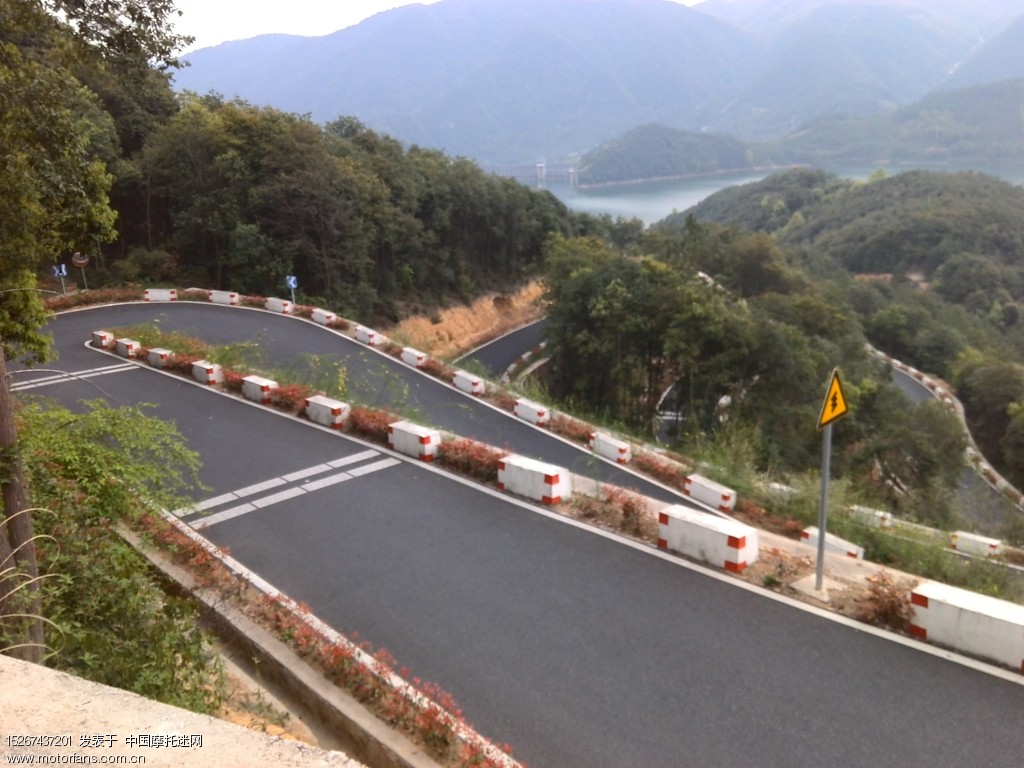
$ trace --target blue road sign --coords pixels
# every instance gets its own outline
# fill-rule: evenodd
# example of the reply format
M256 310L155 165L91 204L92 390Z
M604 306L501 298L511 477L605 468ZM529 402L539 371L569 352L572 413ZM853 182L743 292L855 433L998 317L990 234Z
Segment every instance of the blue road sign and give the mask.
M288 275L290 276L286 276L286 284L288 288L293 290L297 288L298 284L297 277L292 275Z

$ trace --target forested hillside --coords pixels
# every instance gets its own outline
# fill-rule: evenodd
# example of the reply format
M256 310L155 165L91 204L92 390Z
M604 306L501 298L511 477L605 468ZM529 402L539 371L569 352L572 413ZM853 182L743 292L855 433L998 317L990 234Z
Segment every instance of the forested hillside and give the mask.
M676 238L693 226L691 221L714 222L742 231L767 233L792 263L823 285L844 286L835 298L849 306L870 343L922 369L943 376L955 386L966 407L974 436L987 457L1019 484L1024 482L1024 368L1017 362L1024 354L1024 323L1020 323L1024 287L1024 189L981 174L912 172L886 179L882 174L867 184L844 181L821 171L797 170L715 194L689 211L668 218L656 227Z
M651 230L623 253L592 239L555 239L548 246L545 277L551 366L546 375L551 391L578 409L649 434L656 429L660 409L680 413L679 450L715 456L723 473L734 479L753 470L779 477L814 471L820 459L820 438L814 429L828 377L834 366L841 366L851 413L837 434L833 468L869 498L883 499L907 516L947 524L955 507L951 491L959 477L964 443L957 421L937 404L911 409L897 391L887 386L888 370L867 356L862 325L849 278L815 279L766 233L749 234L702 224L691 218L678 230Z
M65 261L72 250L81 250L95 257L88 278L90 287L124 283L194 285L265 295L284 292L285 275L298 277L300 295L358 319L397 319L401 307L422 309L516 283L537 269L542 244L550 232L569 234L608 224L570 211L549 193L530 189L510 179L487 175L471 161L416 147L406 148L396 139L371 131L355 118L341 118L321 127L304 117L217 96L174 95L164 75L150 70L128 81L109 71L84 69L80 76L93 95L83 98L79 119L87 120L91 138L85 153L105 165L111 203L117 214L114 242L93 235L74 246L52 249L54 262Z
M171 118L155 128L114 189L122 212L119 248L104 260L110 279L200 285L259 294L282 292L286 275L296 275L303 295L357 318L398 317L398 303L425 307L450 298L465 298L521 280L538 264L541 245L551 231L570 232L577 218L549 193L531 190L509 179L486 175L472 162L416 147L405 150L397 140L372 132L353 118L339 119L322 128L302 117L214 97L185 96Z
M770 161L767 152L755 152L753 146L731 137L687 132L658 125L645 125L633 129L613 141L607 142L583 156L578 169L578 178L581 185L603 184L714 173L721 171L748 168Z
M933 93L923 99L886 113L864 116L834 116L817 119L801 129L771 141L740 141L731 136L692 132L655 125L642 126L605 142L583 156L578 169L581 184L621 182L771 165L780 166L800 164L831 167L842 165L877 167L891 165L940 164L1020 167L1024 162L1024 78L986 85Z

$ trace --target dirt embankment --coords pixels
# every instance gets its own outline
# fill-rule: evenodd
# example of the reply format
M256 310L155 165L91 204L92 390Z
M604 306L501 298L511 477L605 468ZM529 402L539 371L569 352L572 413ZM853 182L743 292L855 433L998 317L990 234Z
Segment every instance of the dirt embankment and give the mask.
M540 301L542 287L535 281L512 293L485 295L469 305L461 305L438 311L428 316L412 316L389 328L382 328L381 331L395 340L439 358L454 358L505 332L540 318L544 314Z

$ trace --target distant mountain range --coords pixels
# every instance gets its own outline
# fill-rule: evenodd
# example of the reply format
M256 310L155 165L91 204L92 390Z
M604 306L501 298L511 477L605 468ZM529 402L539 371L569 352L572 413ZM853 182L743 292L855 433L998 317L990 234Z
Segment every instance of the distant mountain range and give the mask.
M443 0L430 6L406 5L325 37L263 36L200 50L185 57L191 66L175 74L175 87L203 93L212 91L328 121L348 114L407 143L436 148L484 162L506 163L565 160L644 123L763 140L806 129L827 116L887 114L936 90L1024 77L1024 20L1018 0L861 0L710 0L692 9L666 0Z
M860 117L826 116L805 128L771 141L743 142L729 136L693 132L656 125L640 126L603 143L582 156L577 164L578 181L581 186L619 184L642 180L712 174L724 171L805 165L830 168L847 167L973 167L990 169L1001 164L1024 168L1024 78L935 93L893 111Z

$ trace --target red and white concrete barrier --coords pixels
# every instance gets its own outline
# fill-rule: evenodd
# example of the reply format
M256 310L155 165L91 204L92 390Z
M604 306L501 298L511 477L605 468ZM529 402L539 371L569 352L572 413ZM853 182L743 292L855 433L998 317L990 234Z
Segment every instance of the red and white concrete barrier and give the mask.
M843 555L850 558L864 560L864 548L826 532L825 543L825 551ZM815 525L802 530L801 537L803 543L816 547L819 539L819 530Z
M223 373L220 365L204 360L193 361L192 371L193 378L200 383L209 385L213 385L222 382L223 378Z
M243 378L242 387L243 396L248 399L266 405L270 404L272 392L278 387L277 382L269 379L254 375L250 375Z
M148 361L149 365L155 368L163 368L173 359L174 355L173 351L163 348L151 348L148 352Z
M169 289L149 288L144 290L144 301L177 301L177 293L176 289Z
M293 312L294 306L292 302L288 300L277 298L267 298L265 302L265 308L270 311L285 314L290 314Z
M869 527L887 529L892 527L893 518L891 512L869 508L862 506L854 505L848 508L851 516Z
M590 444L591 449L598 455L621 464L627 464L632 459L632 449L629 443L602 432L596 432L591 435Z
M128 358L136 358L141 348L140 342L129 338L121 338L116 340L116 353L120 356Z
M437 454L437 450L441 440L440 431L425 427L406 421L399 421L388 425L388 443L391 448L399 452L427 462L433 461Z
M758 559L758 530L738 521L718 517L704 512L677 505L664 507L659 513L659 536L657 544L660 549L670 550L732 572L740 572Z
M355 331L355 336L356 340L369 346L379 346L385 343L387 339L384 335L375 330L366 327L361 325L357 325Z
M233 292L217 290L212 290L209 294L209 298L212 303L234 306L240 304L240 297L237 292Z
M311 318L314 322L325 326L336 321L337 317L336 313L326 310L318 308L314 308L312 311Z
M685 478L684 485L684 493L694 499L722 512L729 512L735 507L736 495L734 490L697 474L693 474Z
M541 425L549 423L550 419L550 409L546 406L537 403L524 398L518 398L514 406L514 414L521 419L533 424Z
M341 429L344 425L350 412L350 406L346 403L321 395L317 395L306 399L305 404L305 414L311 421L333 429Z
M485 384L483 380L476 376L468 372L461 370L454 372L453 381L454 386L462 391L476 395L481 395L485 393Z
M408 365L418 368L422 368L425 364L428 356L424 353L411 347L403 347L400 359Z
M952 549L966 554L989 558L1001 555L1003 546L1001 540L982 536L965 531L955 531L950 534L950 545Z
M1024 606L936 582L926 582L912 589L911 596L913 615L909 629L910 634L933 643L999 663L1024 673Z
M101 349L110 349L114 348L116 341L114 336L111 332L103 331L93 331L91 343L93 347Z
M564 468L513 454L505 457L499 461L498 482L499 488L521 496L539 501L545 504L557 504L570 498L572 494L572 483L571 474Z

